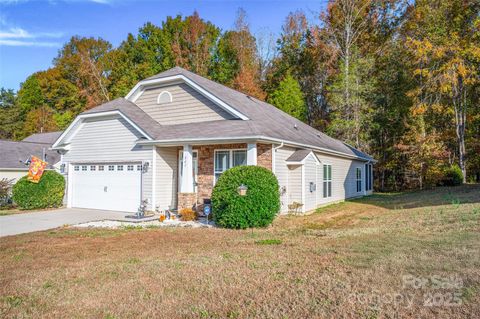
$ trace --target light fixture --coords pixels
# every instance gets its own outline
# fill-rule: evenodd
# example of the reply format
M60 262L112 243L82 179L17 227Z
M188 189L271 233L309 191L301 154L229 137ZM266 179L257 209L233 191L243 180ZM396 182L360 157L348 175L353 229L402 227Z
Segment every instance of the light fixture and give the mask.
M149 162L145 162L143 165L143 171L144 173L148 172Z
M242 184L237 188L237 190L239 195L242 196L246 196L246 195L248 188L246 185Z

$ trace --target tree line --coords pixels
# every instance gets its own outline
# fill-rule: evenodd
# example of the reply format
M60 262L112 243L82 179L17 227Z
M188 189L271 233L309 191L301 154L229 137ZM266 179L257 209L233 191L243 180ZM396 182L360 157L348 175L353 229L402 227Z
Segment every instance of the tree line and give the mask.
M395 190L427 187L441 183L447 170L455 165L459 166L465 181L480 181L480 3L476 0L331 0L324 11L313 21L301 10L288 14L278 39L264 32L255 34L250 29L246 12L239 8L233 29L222 30L212 22L202 19L197 12L187 16L168 17L158 25L148 22L134 34L130 34L117 48L104 39L75 36L59 50L51 68L31 74L16 92L2 88L0 94L0 139L21 139L33 133L65 129L80 112L126 94L139 81L175 66L179 66L272 104L295 117L371 155L378 161L375 167L375 187L379 190Z

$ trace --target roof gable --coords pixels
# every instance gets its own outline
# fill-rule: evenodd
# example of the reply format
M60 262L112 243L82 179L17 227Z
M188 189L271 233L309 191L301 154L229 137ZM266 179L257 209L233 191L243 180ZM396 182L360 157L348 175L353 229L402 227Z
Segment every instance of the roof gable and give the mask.
M242 120L248 120L248 117L217 96L213 94L208 90L194 81L183 73L181 71L185 71L184 69L177 67L174 68L159 74L155 77L148 78L140 82L127 94L125 98L132 102L136 101L146 88L163 84L184 82L191 87L217 105L232 115Z
M337 154L339 156L346 156L352 158L359 158L363 160L374 160L370 156L352 147L317 130L289 115L272 105L210 80L179 67L175 67L146 79L145 82L154 81L180 76L189 80L240 112L250 119L248 126L242 135L245 136L263 136L272 138L309 148L313 148L319 151L330 152ZM219 128L220 124L216 123L215 127ZM227 130L229 124L225 123Z
M63 148L63 144L67 143L76 133L82 125L85 119L92 118L107 117L114 115L121 117L131 125L135 129L148 140L152 140L161 130L161 125L149 116L133 103L123 98L119 98L112 101L108 102L84 112L79 115L53 144L52 148Z
M285 161L289 164L304 164L308 157L314 158L312 159L318 164L320 164L320 161L313 151L310 149L299 149L290 155Z
M232 115L224 109L207 98L185 83L174 83L165 85L146 87L136 99L135 104L159 123L165 125L195 123L210 121L238 119L238 117ZM167 98L160 101L162 96Z

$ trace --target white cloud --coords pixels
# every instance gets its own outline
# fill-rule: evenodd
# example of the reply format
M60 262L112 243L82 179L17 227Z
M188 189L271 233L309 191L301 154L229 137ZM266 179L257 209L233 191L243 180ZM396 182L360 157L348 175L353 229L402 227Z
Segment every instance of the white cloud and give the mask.
M27 31L22 28L15 27L4 30L0 29L0 46L30 46L53 47L57 47L61 45L60 43L47 41L41 39L56 38L60 38L65 34L61 32L44 32L32 33Z
M30 38L33 36L23 29L19 28L11 28L8 30L0 30L0 39L19 38Z
M57 47L61 46L61 44L56 42L52 42L34 41L11 40L9 39L0 39L0 46L19 46L26 47L30 46L45 47Z

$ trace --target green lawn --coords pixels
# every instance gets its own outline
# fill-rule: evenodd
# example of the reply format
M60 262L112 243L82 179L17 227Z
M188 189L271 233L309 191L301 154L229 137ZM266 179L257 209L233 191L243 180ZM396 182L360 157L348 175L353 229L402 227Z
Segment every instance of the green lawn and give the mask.
M423 317L472 318L480 314L480 185L467 185L460 187L394 194L379 194L322 208L310 216L284 216L276 219L273 226L263 229L237 231L221 229L127 229L115 230L71 228L0 238L0 316L8 318L25 317L124 318L140 317L181 318L310 318L318 317L373 318Z

